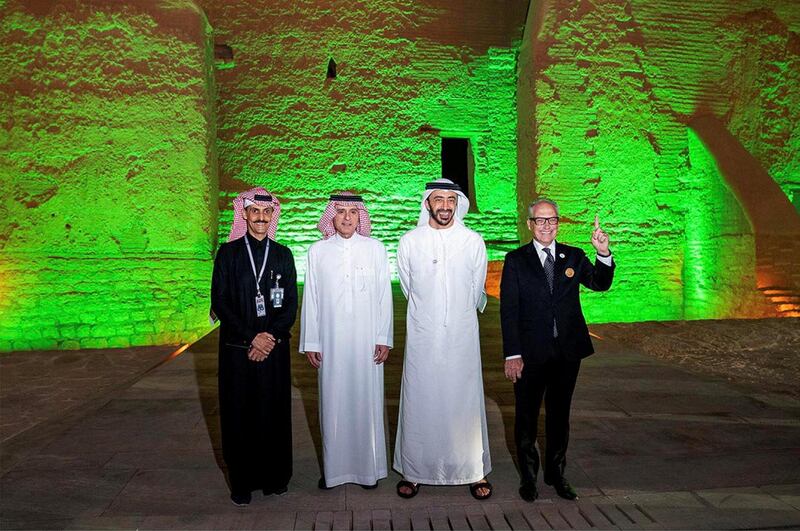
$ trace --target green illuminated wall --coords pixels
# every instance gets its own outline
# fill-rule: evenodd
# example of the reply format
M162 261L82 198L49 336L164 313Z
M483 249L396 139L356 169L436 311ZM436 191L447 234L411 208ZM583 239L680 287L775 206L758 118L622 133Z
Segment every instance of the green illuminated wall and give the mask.
M590 224L597 213L611 236L619 267L613 291L584 296L590 321L775 316L775 303L800 296L800 259L800 235L784 233L772 241L755 232L744 201L734 195L707 138L686 126L698 116L712 115L731 133L798 209L800 202L800 12L795 1L557 0L197 0L45 1L0 0L0 312L0 350L120 346L188 341L206 332L211 257L230 227L232 196L258 184L277 194L284 206L278 240L293 247L301 274L307 247L320 236L314 228L330 191L349 188L367 196L376 235L394 252L398 238L416 222L423 183L440 175L440 136L469 137L474 154L477 209L466 220L488 240L491 260L528 238L521 209L535 196L550 195L562 205L560 240L589 249ZM212 41L230 46L234 58L212 70ZM337 79L324 77L330 57L338 63Z
M176 343L197 337L207 330L207 296L217 220L211 59L208 41L210 30L202 13L191 2L173 1L160 7L152 2L98 3L6 1L0 21L0 289L0 350L100 347Z
M518 119L520 181L518 187L520 203L537 194L558 199L565 219L559 238L587 248L593 214L598 213L611 236L619 267L613 291L584 296L590 320L598 321L735 317L750 317L776 314L763 293L757 292L755 238L747 217L726 184L715 158L686 124L698 113L715 114L793 201L800 188L800 149L796 124L800 122L798 11L795 2L778 2L713 0L701 3L635 0L600 2L552 0L532 3L519 60ZM800 267L784 260L782 267Z
M401 234L415 225L424 183L440 176L440 134L470 138L475 156L475 184L479 213L470 214L467 224L481 231L487 240L516 240L516 181L515 40L521 36L527 2L476 1L466 2L399 0L350 1L244 0L202 3L215 30L215 42L228 44L234 51L234 67L216 72L219 90L220 236L226 238L231 219L230 200L241 189L260 184L276 194L284 204L278 240L291 245L302 271L307 247L321 237L315 227L331 190L352 189L365 194L373 219L374 235L386 243L392 255ZM338 64L338 78L326 81L326 66L331 56ZM491 258L503 258L501 246L491 246Z
M715 161L702 142L692 130L687 130L688 153L691 164L686 173L686 184L690 191L692 206L686 209L684 217L684 241L681 260L683 268L682 275L684 300L683 317L688 319L735 316L742 317L756 317L768 310L757 289L756 272L755 239L745 214L718 171Z

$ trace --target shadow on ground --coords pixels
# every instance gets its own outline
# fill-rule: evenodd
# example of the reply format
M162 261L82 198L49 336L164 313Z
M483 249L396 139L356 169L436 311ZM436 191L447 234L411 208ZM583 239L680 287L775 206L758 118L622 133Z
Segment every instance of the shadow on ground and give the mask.
M257 497L246 510L230 505L221 459L216 384L216 332L211 333L177 357L168 359L174 348L131 349L61 353L14 353L0 357L0 528L273 528L324 529L755 528L800 527L800 404L791 381L798 366L798 320L722 321L595 326L597 354L584 362L575 394L567 474L582 496L577 504L558 499L550 488L540 483L541 499L532 505L519 501L513 454L513 390L503 377L497 301L492 301L480 319L486 400L495 493L489 502L474 502L465 487L423 487L416 499L402 500L394 493L395 472L372 492L348 485L324 492L317 489L320 449L315 371L300 354L293 358L293 407L294 473L287 496ZM390 449L394 446L405 326L403 299L395 292L397 342L385 370L388 438Z

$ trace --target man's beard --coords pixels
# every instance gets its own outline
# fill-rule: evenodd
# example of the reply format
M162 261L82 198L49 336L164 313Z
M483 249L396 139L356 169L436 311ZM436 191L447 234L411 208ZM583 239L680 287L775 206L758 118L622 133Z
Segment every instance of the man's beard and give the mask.
M429 209L429 215L438 225L445 226L449 224L453 221L453 209L439 209L434 211ZM443 223L437 216L442 212L449 212L450 216L449 220Z

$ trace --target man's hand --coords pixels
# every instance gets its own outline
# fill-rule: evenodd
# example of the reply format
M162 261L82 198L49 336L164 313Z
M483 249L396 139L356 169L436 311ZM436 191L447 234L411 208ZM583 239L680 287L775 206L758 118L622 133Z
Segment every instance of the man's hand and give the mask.
M248 352L248 358L253 361L258 362L265 360L269 355L277 343L277 340L269 332L261 332L255 336L251 343L251 346Z
M319 369L321 365L322 361L322 352L306 352L306 355L309 362L314 368Z
M390 347L385 345L376 345L375 348L374 360L376 365L379 365L383 363L388 359Z
M517 383L517 380L521 378L524 365L522 358L516 358L514 359L506 360L504 365L504 369L505 377L513 383Z
M608 236L600 227L598 215L595 215L594 228L591 238L591 242L598 254L605 256L609 255L609 241Z
M269 353L262 350L257 349L251 346L247 353L248 357L251 361L258 362L264 361L268 357Z

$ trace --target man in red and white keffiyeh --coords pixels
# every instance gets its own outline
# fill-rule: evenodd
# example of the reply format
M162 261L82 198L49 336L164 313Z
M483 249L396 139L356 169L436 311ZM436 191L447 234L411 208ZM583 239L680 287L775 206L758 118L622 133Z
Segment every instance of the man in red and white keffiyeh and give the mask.
M280 204L278 200L263 188L257 187L240 193L233 201L234 215L227 242L231 242L240 238L248 232L248 226L256 234L260 234L262 238L265 234L269 239L274 240L280 215ZM212 308L209 313L209 324L214 325L219 320ZM259 212L247 211L248 206L257 206Z
M384 405L383 366L392 345L392 299L388 258L384 245L372 237L370 220L362 198L351 193L333 194L318 225L323 237L308 250L301 318L300 350L318 371L320 395L320 423L323 446L323 475L318 484L319 488L326 489L353 482L365 488L373 488L388 474L383 413Z
M342 192L340 193L331 195L326 209L317 226L322 234L324 239L328 239L337 232L334 222L337 211L350 209L354 208L358 210L357 219L351 219L347 217L340 222L343 230L349 230L355 223L354 231L363 236L369 237L371 233L371 224L369 215L364 205L362 197L349 192ZM351 230L348 234L352 234Z
M261 207L272 207L272 215L270 220L265 223L266 235L274 241L280 215L280 203L275 197L263 188L257 187L241 193L233 200L234 216L227 242L243 237L247 231L248 225L246 217L246 210L248 206L255 205Z
M264 495L285 493L292 474L290 346L290 331L295 320L298 300L294 259L290 249L274 240L280 209L279 201L262 188L255 188L242 193L233 201L234 217L228 241L220 246L214 262L211 291L211 309L220 321L218 374L222 454L227 467L232 502L238 506L249 505L253 491L261 490Z

